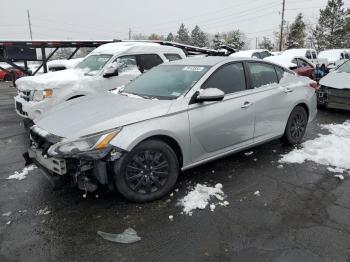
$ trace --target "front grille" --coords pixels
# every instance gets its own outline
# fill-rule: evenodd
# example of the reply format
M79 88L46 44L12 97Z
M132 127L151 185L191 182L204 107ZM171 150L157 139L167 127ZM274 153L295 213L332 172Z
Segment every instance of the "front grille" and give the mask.
M29 90L20 90L19 93L20 97L24 99L26 102L27 100L27 102L32 100L32 94L30 93L33 93Z
M49 148L54 144L61 141L62 139L63 138L48 133L35 125L30 128L30 138L31 144L34 148L41 149L43 155L46 155Z

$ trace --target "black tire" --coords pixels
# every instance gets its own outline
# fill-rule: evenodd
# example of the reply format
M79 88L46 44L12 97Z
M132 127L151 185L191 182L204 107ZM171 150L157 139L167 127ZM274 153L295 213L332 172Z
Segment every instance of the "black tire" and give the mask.
M291 113L288 120L285 130L283 138L287 143L292 145L299 144L302 140L306 130L308 119L307 113L305 109L301 106L296 106Z
M142 142L131 151L115 162L114 169L114 181L117 189L126 199L137 202L146 202L155 200L161 198L172 190L177 180L179 172L179 163L176 155L169 145L159 140L148 140L143 142Z

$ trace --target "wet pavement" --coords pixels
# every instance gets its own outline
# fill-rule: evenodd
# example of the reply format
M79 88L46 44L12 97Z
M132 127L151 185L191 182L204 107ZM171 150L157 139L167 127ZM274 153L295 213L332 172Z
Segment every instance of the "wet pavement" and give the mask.
M182 174L173 197L168 196L161 200L145 204L137 204L126 202L120 195L102 190L83 198L83 192L68 187L55 191L38 169L30 172L25 180L6 180L8 176L23 169L24 162L21 156L25 149L26 138L21 120L15 113L13 107L14 89L0 83L0 261L86 261L270 261L350 261L350 177L346 176L344 181L340 181L327 171L326 167L312 162L290 165L283 164L283 168L277 168L280 155L293 149L284 145L279 140L251 149L255 152L248 157L242 152L191 170ZM197 183L221 184L230 204L226 207L217 207L213 213L209 209L194 211L192 216L181 215L181 208L177 203L188 191L188 187ZM305 139L315 138L321 130L319 123L341 123L350 118L350 113L320 110L316 120L308 127ZM118 244L106 241L96 234L98 230L113 233L123 232L128 227L134 228L142 240L133 244ZM46 208L51 212L45 215L37 212ZM1 215L11 211L10 217ZM258 189L261 196L253 195ZM169 220L169 214L174 216L173 221Z

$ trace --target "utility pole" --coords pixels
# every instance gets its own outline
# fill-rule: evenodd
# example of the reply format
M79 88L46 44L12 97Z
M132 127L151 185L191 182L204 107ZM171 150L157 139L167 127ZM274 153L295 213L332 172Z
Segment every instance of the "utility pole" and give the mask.
M129 40L131 40L131 32L132 34L131 28L129 28Z
M259 42L258 37L256 37L256 49L258 49L258 44Z
M29 28L31 41L33 39L32 34L32 27L31 23L29 10L27 8L27 13Z
M283 37L283 30L284 22L285 6L285 0L283 0L282 9L282 14L281 27L280 36L279 51L282 51Z

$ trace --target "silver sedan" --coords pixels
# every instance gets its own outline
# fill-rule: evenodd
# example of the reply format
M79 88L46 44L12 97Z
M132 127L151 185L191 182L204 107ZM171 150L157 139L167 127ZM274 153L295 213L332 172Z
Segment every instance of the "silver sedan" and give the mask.
M118 190L127 199L140 202L149 201L160 198L172 190L181 171L277 138L283 137L286 142L292 144L301 143L307 125L316 115L316 98L315 91L317 84L308 78L297 76L291 71L275 64L260 60L222 57L209 57L205 58L190 58L164 64L154 68L130 83L114 95L110 93L94 97L84 97L69 101L59 105L37 120L31 130L31 146L28 156L45 172L56 177L70 175L80 189L95 190L98 184L108 185L110 189Z

